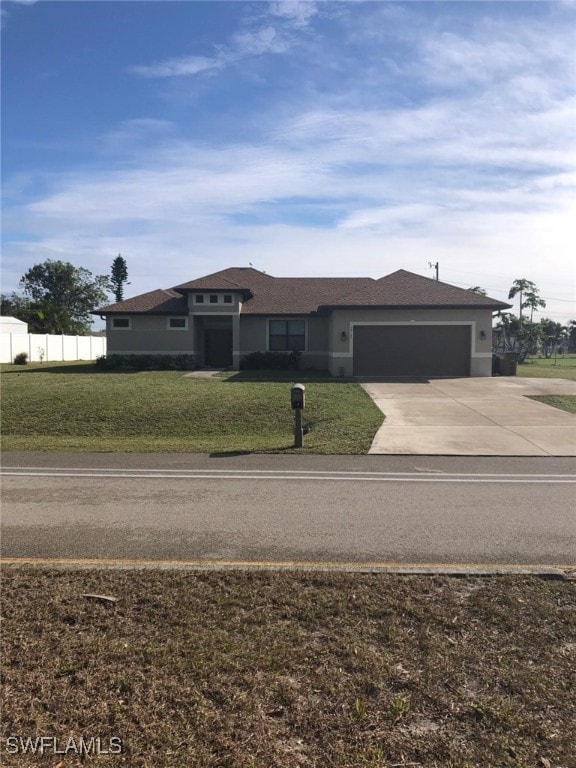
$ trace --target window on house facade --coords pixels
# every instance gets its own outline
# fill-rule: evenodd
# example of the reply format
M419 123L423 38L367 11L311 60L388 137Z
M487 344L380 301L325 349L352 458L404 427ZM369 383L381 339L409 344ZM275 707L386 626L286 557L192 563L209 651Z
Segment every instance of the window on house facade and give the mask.
M203 304L207 303L214 304L233 304L234 300L233 295L229 294L194 294L193 300L195 304Z
M188 326L188 319L184 317L169 317L168 320L168 329L173 330L187 330Z
M116 330L127 330L131 328L131 318L114 317L112 320L112 328Z
M269 326L269 347L270 351L302 351L305 347L305 320L271 320Z

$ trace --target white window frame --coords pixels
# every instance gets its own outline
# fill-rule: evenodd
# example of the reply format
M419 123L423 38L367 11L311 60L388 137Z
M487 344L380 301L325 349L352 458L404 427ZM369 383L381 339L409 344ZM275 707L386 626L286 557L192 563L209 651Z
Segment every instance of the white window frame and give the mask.
M170 331L188 331L188 317L177 316L167 317L167 329ZM175 327L171 325L171 320L183 320L185 324L181 327Z
M112 317L112 330L121 331L131 331L132 327L131 317ZM115 326L115 322L118 320L128 321L128 325L119 327Z

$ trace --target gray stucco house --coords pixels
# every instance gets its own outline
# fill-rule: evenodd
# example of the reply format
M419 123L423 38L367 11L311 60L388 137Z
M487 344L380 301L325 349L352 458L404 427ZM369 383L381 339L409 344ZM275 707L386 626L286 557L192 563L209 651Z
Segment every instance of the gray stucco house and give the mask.
M229 268L168 289L159 289L93 311L106 318L108 353L192 353L201 367L238 369L241 357L255 351L302 351L302 368L328 369L333 376L491 376L492 312L510 308L509 304L400 269L382 278L277 278L252 268Z

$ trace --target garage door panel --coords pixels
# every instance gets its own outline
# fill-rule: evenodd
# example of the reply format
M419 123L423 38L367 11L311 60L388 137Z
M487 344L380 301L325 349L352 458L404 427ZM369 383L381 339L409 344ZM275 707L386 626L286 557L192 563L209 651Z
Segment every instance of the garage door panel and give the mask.
M431 325L413 326L375 326L355 326L354 331L354 375L391 377L402 376L443 376L454 377L470 375L470 325L440 326Z

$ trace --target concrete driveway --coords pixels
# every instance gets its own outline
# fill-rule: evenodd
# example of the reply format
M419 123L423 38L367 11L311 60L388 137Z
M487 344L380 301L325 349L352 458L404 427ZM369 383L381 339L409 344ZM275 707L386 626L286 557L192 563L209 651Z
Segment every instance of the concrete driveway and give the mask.
M576 395L576 382L562 379L528 379L513 377L481 377L410 382L362 383L363 387L387 417L377 433L369 452L373 454L521 456L576 456L576 416L531 399L528 395L567 394Z

